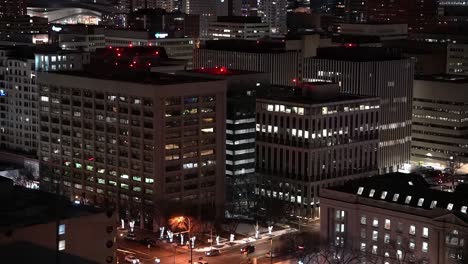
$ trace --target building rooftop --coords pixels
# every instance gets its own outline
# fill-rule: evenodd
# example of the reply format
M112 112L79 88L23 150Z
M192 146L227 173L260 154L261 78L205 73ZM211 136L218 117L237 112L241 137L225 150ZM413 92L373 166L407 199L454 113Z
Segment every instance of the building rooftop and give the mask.
M316 58L320 59L335 60L352 61L357 62L380 61L399 60L404 59L399 49L392 48L370 47L354 47L334 47L318 48Z
M12 180L0 176L0 229L2 232L9 231L26 226L34 225L56 221L57 218L64 219L79 217L103 212L102 210L92 207L72 204L64 197L36 190L28 189L18 186L13 186Z
M258 74L258 72L243 70L234 69L228 68L224 66L218 66L220 67L210 68L203 68L188 70L187 72L197 73L202 74L218 76L236 76L241 75Z
M222 39L218 40L212 40L206 41L202 48L205 49L227 51L241 52L254 53L280 53L285 52L285 42L280 40L279 41L269 40L257 40L231 39Z
M333 83L321 82L315 82L313 83L308 83L302 84L293 88L280 86L272 86L269 92L264 96L259 96L257 100L266 100L288 102L305 105L325 104L330 103L350 101L361 100L368 100L373 97L367 97L341 93L338 92L337 85ZM329 92L326 90L331 90L335 87L330 87L336 85L336 91ZM323 86L323 88L319 88L318 86ZM378 100L378 97L373 99Z
M250 16L220 16L217 18L217 22L232 23L262 23L261 18L262 17Z
M213 81L214 79L208 78L185 76L178 76L171 74L152 72L146 69L141 70L137 69L132 70L130 66L128 68L122 69L123 68L116 69L108 68L98 71L94 68L93 70L73 71L63 71L51 73L44 73L47 74L53 74L66 75L103 80L118 81L152 85L170 85L188 83Z
M366 199L375 200L373 206L387 208L398 209L398 207L402 210L415 212L416 208L426 211L435 210L441 210L455 214L461 219L468 223L468 216L467 212L468 200L466 193L466 186L461 185L453 193L431 189L430 186L421 175L397 173L382 175L350 181L344 185L330 188L331 190L356 195Z
M468 76L451 75L445 74L437 74L433 75L417 75L415 76L415 80L431 81L438 82L448 83L461 84L468 84Z

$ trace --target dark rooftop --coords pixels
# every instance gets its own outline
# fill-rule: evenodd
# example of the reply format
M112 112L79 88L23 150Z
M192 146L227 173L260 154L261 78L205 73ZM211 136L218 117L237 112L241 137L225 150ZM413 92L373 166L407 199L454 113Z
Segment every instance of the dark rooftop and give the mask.
M357 100L364 99L368 99L372 97L359 96L350 94L340 93L336 89L336 92L332 92L327 94L326 89L316 89L312 88L311 90L321 90L323 91L308 93L302 90L304 89L308 89L314 86L327 85L327 86L334 85L338 85L333 83L321 82L315 82L313 83L309 83L301 84L302 87L297 86L292 88L284 86L272 86L268 94L264 96L259 96L258 99L261 100L269 100L296 103L306 105L320 104L331 103L335 102Z
M447 210L450 203L453 206L451 212L468 222L468 215L461 209L468 207L468 197L466 194L466 190L463 186L459 187L453 193L435 190L430 188L430 185L426 182L422 176L414 174L392 173L390 174L382 175L350 181L341 186L330 188L330 189L351 194L359 195L364 198L388 202L389 203L396 204L429 210L431 210L431 207ZM406 201L408 197L412 197L408 203ZM437 201L434 206L433 201Z
M201 48L213 50L231 51L253 53L280 53L285 52L285 42L280 40L279 41L269 40L257 40L229 39L223 39L219 40L212 40L206 41L205 45Z
M403 57L400 50L395 48L366 47L329 47L325 48L321 48L317 49L317 54L316 58L321 59L336 60L353 61L357 62L378 61L400 60L404 58Z
M447 83L464 84L468 84L468 76L451 75L445 74L437 74L435 75L417 75L415 76L415 80L431 81Z
M239 23L261 23L261 17L251 16L219 16L217 19L218 22Z
M13 186L13 182L9 179L0 176L0 230L4 231L27 226L51 222L56 220L56 218L65 219L94 214L103 212L100 210L92 207L75 205L63 197L41 191L28 189L18 186Z
M138 69L133 70L129 68L123 69L116 69L108 68L106 69L102 69L102 71L96 71L95 69L91 71L87 70L81 71L67 71L53 72L53 74L68 75L72 76L96 79L106 80L127 82L144 84L151 85L170 85L188 83L199 82L203 82L214 81L210 78L195 77L183 76L177 76L172 74L168 74L153 72L151 72L147 69L140 70Z
M228 68L224 66L218 66L220 67L210 68L203 68L188 70L188 72L204 74L208 75L225 76L245 75L258 73L258 72L243 70L234 69Z

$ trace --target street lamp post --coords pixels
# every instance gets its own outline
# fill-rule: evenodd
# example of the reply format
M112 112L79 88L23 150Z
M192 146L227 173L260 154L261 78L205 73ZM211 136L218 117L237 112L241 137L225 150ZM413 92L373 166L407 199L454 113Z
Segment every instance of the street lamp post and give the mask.
M273 264L273 238L270 238L270 264Z

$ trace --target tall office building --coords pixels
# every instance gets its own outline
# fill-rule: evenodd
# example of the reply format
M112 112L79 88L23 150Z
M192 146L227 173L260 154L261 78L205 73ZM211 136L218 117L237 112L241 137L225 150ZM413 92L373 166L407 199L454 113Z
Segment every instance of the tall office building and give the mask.
M435 25L437 14L437 0L392 0L367 0L367 22L376 23L408 24L409 31L423 31L429 29Z
M307 219L319 217L319 188L336 185L352 179L372 176L378 172L377 162L378 158L379 130L379 98L340 94L338 85L322 82L301 84L294 93L290 87L280 91L281 87L272 87L269 95L257 99L256 132L257 130L256 146L258 182L256 193L261 197L267 197L273 201L275 211L280 211L283 216L299 216Z
M0 18L3 17L10 17L23 16L27 14L26 10L27 4L26 0L4 0L0 1Z
M233 70L226 67L219 67L217 68L205 68L177 73L192 76L199 76L217 79L223 79L227 81L227 99L226 132L226 210L228 214L249 215L255 204L254 187L256 183L255 166L255 116L256 97L263 94L268 91L270 77L268 73L261 73L237 70Z
M38 148L38 96L36 82L36 75L34 55L32 48L25 46L21 47L6 47L0 48L0 142L1 148L13 151L35 155Z
M187 14L200 15L200 37L205 38L209 38L209 33L208 28L210 22L215 22L218 16L227 16L233 14L232 9L232 1L230 0L223 1L211 0L182 0L182 7L181 11Z
M447 69L446 73L451 74L468 76L468 43L460 43L454 44L452 43L447 45Z
M194 50L194 68L212 68L224 66L228 68L249 71L270 73L270 83L273 85L294 86L294 80L298 78L301 61L301 52L296 49L287 49L284 42L254 41L235 39L237 40L224 40L208 41L201 47Z
M464 0L439 0L438 11L438 19L440 23L444 24L445 27L462 27L466 30L468 26L468 2Z
M412 156L411 160L416 163L438 167L447 167L451 161L459 162L464 164L468 163L468 133L466 129L468 125L468 118L465 117L468 112L468 77L464 76L431 75L429 76L417 76L414 82L413 116L412 135Z
M42 73L38 76L40 99L40 149L39 154L42 170L41 187L53 192L58 182L64 195L82 199L92 204L116 204L122 217L136 219L140 226L150 226L163 223L171 213L190 215L222 215L225 198L225 134L226 82L221 81L134 71L93 72Z
M359 95L375 96L381 98L380 138L379 165L380 172L395 171L410 160L411 142L411 124L414 63L412 59L403 58L396 50L381 48L319 48L316 57L305 59L302 72L304 81L331 81L339 83L341 92Z
M259 2L258 12L263 22L269 25L271 33L274 35L283 35L287 33L287 10L288 0L263 0Z

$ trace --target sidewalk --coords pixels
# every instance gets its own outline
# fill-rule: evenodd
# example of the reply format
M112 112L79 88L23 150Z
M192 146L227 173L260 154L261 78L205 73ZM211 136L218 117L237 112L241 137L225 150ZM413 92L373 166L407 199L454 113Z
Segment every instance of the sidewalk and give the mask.
M221 240L226 242L221 242L218 246L214 240L213 247L213 248L220 249L226 249L238 246L244 245L250 243L254 243L259 241L270 240L268 239L288 234L298 232L298 230L293 228L290 228L281 230L275 231L274 230L270 236L268 232L260 233L259 238L260 239L255 239L254 235L243 239L235 240L231 243L228 239L222 238L221 239ZM203 252L208 251L212 248L210 247L200 247L202 248L198 248L194 249L194 251L199 252Z

